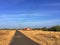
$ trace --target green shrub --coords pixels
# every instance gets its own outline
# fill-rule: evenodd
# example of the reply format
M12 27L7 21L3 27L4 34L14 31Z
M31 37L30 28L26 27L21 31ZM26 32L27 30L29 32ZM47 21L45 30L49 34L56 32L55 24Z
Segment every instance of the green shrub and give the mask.
M58 25L56 26L54 26L48 29L50 31L60 31L60 26Z

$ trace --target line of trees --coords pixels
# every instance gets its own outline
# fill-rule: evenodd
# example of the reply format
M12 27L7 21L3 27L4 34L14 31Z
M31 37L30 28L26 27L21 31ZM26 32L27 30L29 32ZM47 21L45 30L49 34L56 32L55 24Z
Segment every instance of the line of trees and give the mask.
M45 27L41 28L32 28L32 30L39 30L50 31L60 31L60 25L57 25L49 28ZM1 30L17 30L15 28L11 29L7 28L4 28L0 29ZM21 29L24 30L24 28ZM20 30L19 28L18 30Z
M45 27L41 28L33 28L33 30L39 30L50 31L60 31L60 26L58 25L48 28Z

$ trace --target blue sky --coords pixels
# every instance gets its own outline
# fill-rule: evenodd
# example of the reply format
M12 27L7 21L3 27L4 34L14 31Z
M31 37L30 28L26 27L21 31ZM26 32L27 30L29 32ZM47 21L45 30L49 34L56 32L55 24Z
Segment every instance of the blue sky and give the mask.
M9 28L7 27L11 28L22 27L45 27L43 26L50 27L56 25L60 25L60 0L0 0L0 28L3 28L1 27L6 28L6 27ZM20 24L20 25L19 26L19 24Z

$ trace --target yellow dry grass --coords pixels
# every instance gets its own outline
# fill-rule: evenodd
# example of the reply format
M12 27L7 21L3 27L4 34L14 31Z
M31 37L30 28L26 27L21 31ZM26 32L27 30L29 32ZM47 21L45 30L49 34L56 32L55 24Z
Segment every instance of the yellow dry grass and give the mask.
M10 42L15 32L15 30L0 30L0 45L9 45Z
M30 31L24 30L19 30L19 31L32 40L40 44L41 45L60 45L60 32L47 31L43 31L33 30L35 31L31 30Z

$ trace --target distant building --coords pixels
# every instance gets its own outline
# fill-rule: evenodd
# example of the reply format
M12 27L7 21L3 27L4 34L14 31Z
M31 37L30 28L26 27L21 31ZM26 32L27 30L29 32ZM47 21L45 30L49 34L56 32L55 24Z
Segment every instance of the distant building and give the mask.
M26 28L23 30L31 30L31 28Z

